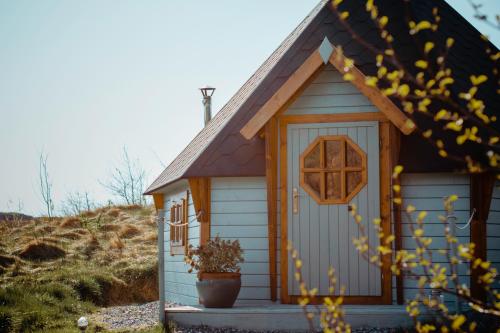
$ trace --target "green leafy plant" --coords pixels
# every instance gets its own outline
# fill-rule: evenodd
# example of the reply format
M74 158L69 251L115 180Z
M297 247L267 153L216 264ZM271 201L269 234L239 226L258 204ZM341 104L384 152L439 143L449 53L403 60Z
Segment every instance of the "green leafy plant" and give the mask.
M210 240L205 244L195 248L191 244L189 247L188 252L185 258L185 262L190 265L189 272L190 273L194 270L198 272L198 276L202 273L221 273L240 272L239 264L244 262L243 253L238 240L231 241L229 240L222 240L218 235L214 239Z

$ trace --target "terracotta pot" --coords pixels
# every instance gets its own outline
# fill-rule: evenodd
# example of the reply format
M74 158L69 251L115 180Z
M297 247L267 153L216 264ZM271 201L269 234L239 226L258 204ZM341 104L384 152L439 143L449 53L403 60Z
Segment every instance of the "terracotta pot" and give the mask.
M201 304L208 308L228 308L232 307L239 293L241 286L241 273L201 273L196 284Z

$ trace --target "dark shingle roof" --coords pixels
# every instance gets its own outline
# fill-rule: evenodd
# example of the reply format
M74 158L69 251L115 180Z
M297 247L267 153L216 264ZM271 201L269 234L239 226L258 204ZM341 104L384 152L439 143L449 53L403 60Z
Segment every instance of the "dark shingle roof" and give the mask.
M357 67L366 75L375 75L377 69L374 63L374 56L352 37L338 21L328 5L329 1L322 0L304 20L285 40L210 122L148 188L147 193L152 193L181 178L200 176L258 176L265 175L264 141L258 137L246 141L238 132L259 109L319 45L325 36L335 45L341 45L346 55L354 59ZM382 15L390 17L388 28L395 38L394 47L402 63L411 69L416 59L421 57L421 50L414 36L409 36L406 12L416 21L430 19L433 7L438 7L442 19L439 30L433 34L419 34L418 38L434 41L442 46L448 36L456 40L447 62L454 72L455 83L452 88L457 93L469 88L469 75L474 74L491 73L495 66L482 51L487 45L494 52L498 51L496 47L481 40L479 32L443 0L420 0L416 1L394 0L378 0L377 4ZM445 171L462 166L440 157L431 146L416 135L402 137L400 160L406 171L414 172L427 171ZM349 23L359 35L374 45L382 45L378 30L366 11L364 0L349 0L342 3L342 10L350 11ZM483 84L480 95L487 105L487 112L496 112L492 109L500 104L500 96L496 93L498 86L494 79ZM435 122L424 117L417 116L416 121L418 126L435 129L445 140L453 145L453 138ZM477 145L452 146L462 154L478 150ZM499 131L500 121L493 125Z
M185 173L189 168L223 128L239 109L240 107L255 90L302 33L308 26L318 13L328 2L328 0L322 0L281 44L229 101L199 133L188 145L147 189L146 193L149 194L162 187L183 177Z

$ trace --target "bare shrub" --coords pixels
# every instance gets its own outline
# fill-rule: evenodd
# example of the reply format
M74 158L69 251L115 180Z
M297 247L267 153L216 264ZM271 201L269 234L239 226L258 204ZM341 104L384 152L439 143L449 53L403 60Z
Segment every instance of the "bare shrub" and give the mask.
M89 212L96 207L95 201L91 199L89 193L86 191L82 193L77 191L68 193L66 198L62 204L62 211L64 215L69 216L74 216L79 215L85 212Z
M43 204L44 204L48 219L52 219L54 208L54 204L52 196L53 196L52 191L52 185L51 181L49 177L47 163L48 155L41 152L39 158L39 189Z
M104 187L110 191L110 193L120 198L128 205L135 205L142 206L146 204L146 200L143 194L146 182L146 172L139 163L138 159L132 160L129 156L127 149L124 146L122 160L119 166L114 167L109 180L101 183Z

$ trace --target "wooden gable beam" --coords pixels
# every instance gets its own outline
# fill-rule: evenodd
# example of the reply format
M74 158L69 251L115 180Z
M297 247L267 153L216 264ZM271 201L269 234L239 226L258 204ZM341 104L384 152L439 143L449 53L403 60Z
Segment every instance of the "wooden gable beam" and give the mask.
M189 178L189 184L197 218L198 222L200 222L200 245L204 245L210 238L210 225L211 203L211 182L210 178L204 177L196 177L192 178Z
M324 63L319 51L315 51L304 62L287 80L281 87L261 108L241 130L240 133L247 139L253 138L277 112L281 109L308 80Z
M325 63L331 63L340 73L344 73L345 61L346 59L341 51L337 48L333 47L326 37L320 47L309 56L305 61L261 108L245 125L240 132L246 139L251 139L259 132L272 117L280 111L320 68ZM377 88L366 85L366 77L359 69L354 66L349 70L353 77L350 82L380 110L402 133L407 134L412 133L415 127L412 121L386 96Z
M383 113L384 113L391 122L403 133L407 135L412 133L415 128L414 123L386 96L376 87L370 86L366 84L366 77L357 67L353 66L348 72L354 77L350 82L365 96ZM340 73L344 73L345 61L346 59L341 51L335 48L330 58L330 62Z

